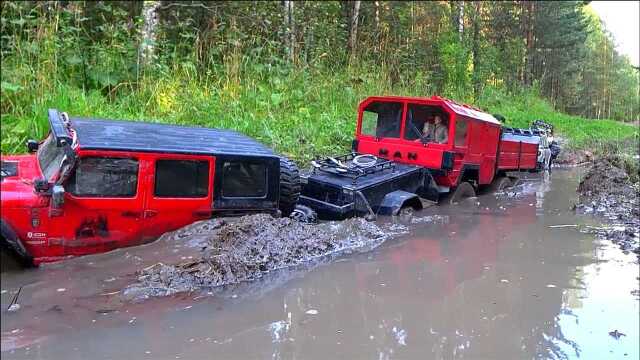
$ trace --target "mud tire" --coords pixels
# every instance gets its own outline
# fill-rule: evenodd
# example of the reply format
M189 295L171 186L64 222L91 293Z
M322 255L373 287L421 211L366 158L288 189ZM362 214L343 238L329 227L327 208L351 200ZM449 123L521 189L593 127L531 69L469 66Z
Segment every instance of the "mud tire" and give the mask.
M291 218L299 222L304 223L316 224L318 221L317 213L312 209L306 206L302 205L296 205L294 210L290 215Z
M283 216L289 216L295 208L299 198L301 190L300 174L298 168L294 162L286 158L282 157L280 159L280 187L279 208Z
M410 205L406 205L401 208L396 215L393 216L393 219L398 222L402 224L410 224L414 215L416 211L414 207Z
M513 184L510 178L505 176L502 176L495 179L494 180L487 188L488 192L493 193L500 191L502 191L508 188L513 186Z
M476 197L476 193L474 187L470 183L465 181L460 183L455 190L447 200L448 203L452 204L456 204L467 198Z

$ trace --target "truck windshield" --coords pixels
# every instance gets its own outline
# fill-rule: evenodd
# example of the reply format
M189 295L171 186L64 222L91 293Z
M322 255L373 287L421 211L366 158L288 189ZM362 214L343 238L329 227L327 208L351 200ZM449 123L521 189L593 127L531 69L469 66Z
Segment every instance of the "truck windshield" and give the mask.
M62 147L58 147L52 133L50 133L43 143L39 146L37 154L38 162L44 177L48 181L52 180L52 178L59 170L64 155L64 151Z
M402 111L402 103L398 102L380 102L376 101L368 105L363 111L362 116L361 134L373 136L380 138L399 138L400 134Z

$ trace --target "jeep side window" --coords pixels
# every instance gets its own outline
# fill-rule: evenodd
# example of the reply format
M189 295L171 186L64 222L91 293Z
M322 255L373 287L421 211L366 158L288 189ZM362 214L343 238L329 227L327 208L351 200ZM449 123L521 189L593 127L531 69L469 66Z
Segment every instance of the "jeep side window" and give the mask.
M267 170L265 165L261 163L251 163L250 162L225 162L223 166L222 195L225 198L260 198L267 196Z
M374 136L380 138L399 138L400 134L402 111L402 103L398 102L373 102L364 109L362 116L361 134L365 135Z
M154 195L158 197L185 198L192 198L205 197L208 195L209 183L209 162L201 160L156 160Z
M84 197L134 197L137 191L138 173L138 160L129 158L91 157L83 157L78 160L74 173L69 179L66 185L68 191L75 196Z

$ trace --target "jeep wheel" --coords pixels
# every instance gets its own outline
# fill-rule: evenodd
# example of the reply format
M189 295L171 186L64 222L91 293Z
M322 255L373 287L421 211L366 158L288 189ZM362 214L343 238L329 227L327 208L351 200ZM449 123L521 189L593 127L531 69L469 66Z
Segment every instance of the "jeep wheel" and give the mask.
M289 216L295 208L298 201L301 189L300 177L298 167L289 159L282 157L280 159L280 187L279 208L282 213L282 216Z
M468 198L471 198L477 196L473 187L470 183L465 181L460 183L455 190L451 196L449 200L449 204L456 204Z
M317 215L315 211L308 207L303 205L296 205L294 210L290 215L291 218L297 221L304 223L317 223L318 221Z

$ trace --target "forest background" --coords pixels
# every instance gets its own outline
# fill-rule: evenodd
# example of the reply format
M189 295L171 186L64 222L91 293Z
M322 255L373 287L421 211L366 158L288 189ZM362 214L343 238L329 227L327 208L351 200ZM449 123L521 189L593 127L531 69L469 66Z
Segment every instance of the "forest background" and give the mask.
M535 119L547 120L576 147L597 146L606 142L638 138L640 103L639 69L616 51L614 39L585 1L540 2L518 1L483 2L459 1L406 2L396 1L219 1L1 1L1 95L2 153L24 152L27 138L42 138L48 130L47 108L57 108L76 116L145 120L235 129L256 138L301 162L316 156L346 152L354 133L357 102L370 95L444 96L504 115L509 126L526 126Z

